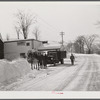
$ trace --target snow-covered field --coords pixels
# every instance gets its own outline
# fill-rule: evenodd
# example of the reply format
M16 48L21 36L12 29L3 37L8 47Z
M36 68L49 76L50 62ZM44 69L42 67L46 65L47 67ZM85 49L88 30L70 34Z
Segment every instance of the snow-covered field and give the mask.
M49 64L47 69L42 69L38 70L34 69L35 70L31 70L30 65L25 59L18 59L14 61L10 62L9 62L5 60L0 61L0 91L63 91L95 91L100 90L100 62L99 64L100 59L100 55L92 54L93 55L81 54L74 54L76 59L75 60L75 65L73 66L71 65L69 57L70 57L70 54L68 54L66 59L64 59L64 63L63 65L59 64L56 66L50 65Z

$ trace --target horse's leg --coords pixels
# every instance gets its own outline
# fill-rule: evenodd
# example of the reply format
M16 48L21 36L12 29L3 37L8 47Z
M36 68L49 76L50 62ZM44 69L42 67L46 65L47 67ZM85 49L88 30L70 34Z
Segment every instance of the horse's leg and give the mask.
M34 70L35 68L35 63L34 65Z
M38 69L38 66L36 61L36 69Z
M37 64L35 62L36 70L37 68Z
M39 70L39 63L37 59L37 70Z
M33 71L33 64L31 62L31 68Z
M40 66L39 65L39 60L37 63L38 67L38 71Z

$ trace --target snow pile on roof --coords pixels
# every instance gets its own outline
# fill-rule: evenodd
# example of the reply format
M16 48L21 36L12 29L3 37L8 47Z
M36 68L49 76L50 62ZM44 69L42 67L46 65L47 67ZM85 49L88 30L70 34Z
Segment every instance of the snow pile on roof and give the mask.
M11 81L13 81L20 77L24 76L25 75L31 71L30 65L28 63L25 59L18 59L16 60L11 62L4 60L0 60L0 83L6 83L6 84L10 82Z
M44 44L44 45L39 47L38 50L49 50L56 49L60 49L61 47L61 45L59 44Z
M0 40L2 40L3 41L1 33L0 34Z
M48 44L42 44L46 47L51 46L61 46L61 44L57 43L46 43Z

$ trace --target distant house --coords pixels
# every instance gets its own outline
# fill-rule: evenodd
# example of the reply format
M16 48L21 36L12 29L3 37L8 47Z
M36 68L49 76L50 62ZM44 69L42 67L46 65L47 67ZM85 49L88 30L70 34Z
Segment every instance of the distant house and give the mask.
M30 50L34 51L33 52L38 50L38 48L44 44L42 43L44 42L33 39L24 39L20 40L14 40L10 41L12 40L6 41L4 41L4 58L10 60L11 60L15 59L19 57L23 57L27 56L28 51Z

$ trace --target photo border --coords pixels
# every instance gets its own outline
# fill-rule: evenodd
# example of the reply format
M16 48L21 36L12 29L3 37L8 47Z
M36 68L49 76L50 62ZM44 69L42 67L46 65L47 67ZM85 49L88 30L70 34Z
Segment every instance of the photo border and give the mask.
M84 94L79 94L79 92L75 98L74 96L70 98L71 97L67 97L63 94L55 94L57 93L61 93L63 92L58 92L60 91L53 93L49 92L45 95L47 96L45 98L44 96L39 98L34 97L36 98L32 97L34 98L30 97L25 98L27 97L21 97L22 94L26 95L25 94L25 92L21 93L20 91L16 92L17 94L18 95L12 94L8 94L12 92L5 92L3 90L3 94L1 91L0 94L0 99L3 100L12 100L10 99L17 100L23 100L21 99L26 100L46 100L44 99L49 100L56 100L54 99L61 100L90 100L88 99L93 100L99 100L100 98L100 97L97 96L100 95L100 93L97 92L93 93L92 91L92 95L96 94L95 95L95 98L94 96L92 97L90 96L84 97L85 96L81 97L78 98L77 96L79 95L83 95ZM88 2L95 2L99 1L100 3L100 0L94 0L96 1L92 0L0 0L1 3L2 1L5 2L36 2L34 1L38 2L42 2L40 1L45 2L49 2L47 1L54 2L60 2L58 1L63 2L70 2L68 1L74 2L72 1L77 2L85 2L83 1ZM12 95L16 97L14 99L12 96ZM48 96L48 94L51 94L49 96L50 96L51 96L51 97L49 97ZM89 93L86 95L91 95ZM74 93L75 93L74 91L71 95ZM66 94L69 95L69 93ZM37 97L39 95L38 93ZM4 97L5 98L2 97L3 95ZM11 91L13 92L15 91ZM53 95L52 97L51 95L52 95ZM32 96L32 93L31 94Z

